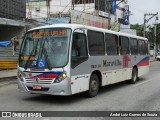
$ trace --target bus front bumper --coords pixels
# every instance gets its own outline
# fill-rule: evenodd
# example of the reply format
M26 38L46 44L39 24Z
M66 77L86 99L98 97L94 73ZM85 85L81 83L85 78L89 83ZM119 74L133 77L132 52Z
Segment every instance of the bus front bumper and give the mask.
M59 95L63 96L72 95L71 89L71 85L69 81L69 78L64 79L64 80L59 83L47 84L37 84L39 83L35 84L36 83L32 84L34 83L30 84L32 83L26 83L22 81L18 78L17 77L18 85L18 90L19 88L20 92L24 92L36 94L42 94L55 95ZM42 88L40 89L33 89L33 86L37 86Z

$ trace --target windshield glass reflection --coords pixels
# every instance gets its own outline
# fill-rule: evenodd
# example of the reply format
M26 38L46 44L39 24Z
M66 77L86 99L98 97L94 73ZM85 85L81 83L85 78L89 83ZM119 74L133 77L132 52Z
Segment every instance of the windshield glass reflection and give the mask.
M68 61L68 53L69 43L71 31L70 29L58 28L54 28L50 29L44 29L31 31L26 34L20 51L19 61L19 65L20 67L31 68L49 68L47 69L53 68L62 67L66 65Z

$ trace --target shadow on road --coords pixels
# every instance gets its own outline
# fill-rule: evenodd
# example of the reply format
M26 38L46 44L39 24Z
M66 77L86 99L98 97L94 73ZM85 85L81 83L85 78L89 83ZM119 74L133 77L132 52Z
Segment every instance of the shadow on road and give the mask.
M43 102L47 103L58 104L56 105L61 104L62 105L63 104L67 104L75 102L79 100L80 100L84 99L84 95L81 93L82 94L78 94L70 96L61 96L47 95L40 95L32 96L32 94L30 95L31 96L22 100L31 101L42 102L45 103Z
M135 84L130 84L129 81L124 81L122 82L110 85L108 85L104 87L101 88L98 95L96 97L90 98L86 97L85 94L86 93L81 93L69 96L58 96L50 95L46 95L30 94L26 96L28 97L23 98L23 100L28 101L34 101L42 103L46 103L60 105L74 103L78 102L82 102L84 100L88 100L89 103L89 100L94 100L98 99L98 97L105 95L106 95L110 92L114 90L114 91L116 90L123 89L125 87L132 87L130 86ZM144 82L145 78L140 78L137 82L136 84L140 84L138 83Z
M112 92L110 91L121 89L122 88L123 89L125 87L131 87L133 85L138 84L142 82L145 82L143 81L147 79L144 78L139 78L137 82L135 84L131 84L129 80L120 82L118 83L113 84L105 86L101 88L99 94L105 94L106 93L107 95L107 92Z

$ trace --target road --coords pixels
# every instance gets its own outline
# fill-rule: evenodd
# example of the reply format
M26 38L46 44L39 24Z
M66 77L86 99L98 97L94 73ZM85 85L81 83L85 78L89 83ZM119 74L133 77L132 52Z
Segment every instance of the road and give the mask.
M21 93L17 90L17 84L15 83L6 84L4 83L0 83L0 110L7 111L160 111L160 73L160 62L155 61L157 62L152 62L150 66L150 73L140 78L140 80L135 84L130 84L127 82L123 82L116 84L108 86L102 88L97 96L93 98L87 98L82 94L76 94L78 95L64 97L60 96L55 96L41 95Z

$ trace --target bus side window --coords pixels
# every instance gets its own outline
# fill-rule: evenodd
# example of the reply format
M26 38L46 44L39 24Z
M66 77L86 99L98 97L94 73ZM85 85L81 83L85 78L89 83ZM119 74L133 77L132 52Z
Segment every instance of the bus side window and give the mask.
M121 55L125 55L129 54L130 50L129 49L129 41L128 37L120 36L119 39L119 45L120 53Z
M118 50L118 36L113 34L107 33L105 34L106 48L107 55L118 55L119 51Z
M138 55L138 42L136 38L130 38L130 43L129 41L130 45L130 49L131 55Z
M72 69L73 68L85 61L88 57L87 48L87 46L86 35L82 33L74 33L73 36L72 46L71 55L71 62L72 60L71 65Z
M74 57L76 57L80 56L80 42L79 44L80 40L78 37L79 36L74 34L73 38L72 47L71 55Z
M138 45L139 49L139 54L142 55L146 55L148 50L147 51L148 47L147 49L147 44L145 44L145 41L140 39L139 38L139 43L138 41L139 47Z
M88 30L87 33L88 40L89 54L92 56L105 56L105 45L104 38L104 34L105 33L96 31Z

